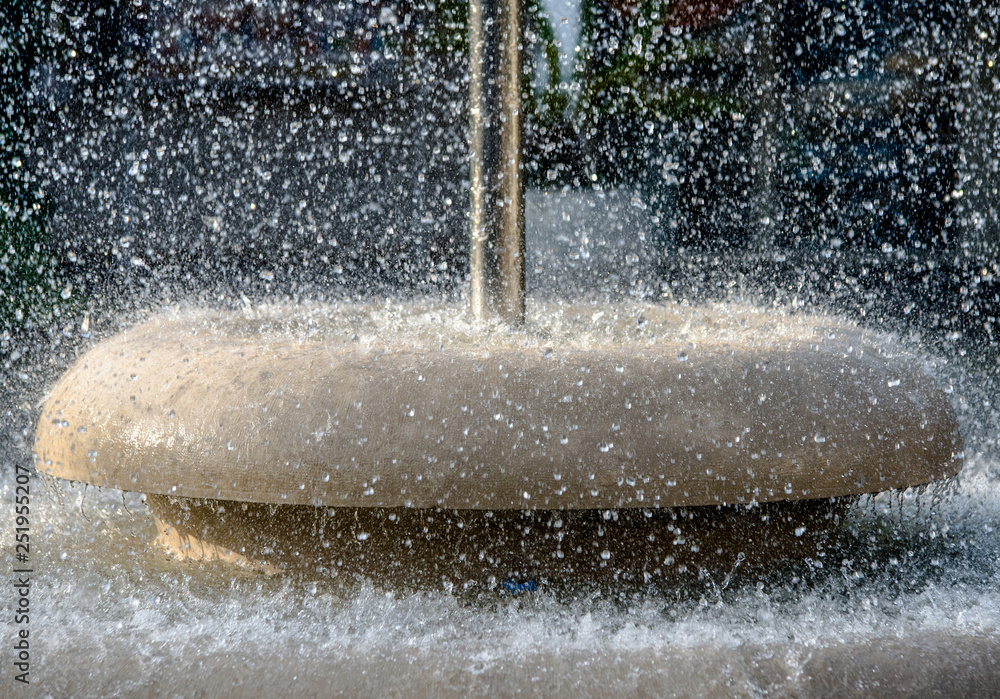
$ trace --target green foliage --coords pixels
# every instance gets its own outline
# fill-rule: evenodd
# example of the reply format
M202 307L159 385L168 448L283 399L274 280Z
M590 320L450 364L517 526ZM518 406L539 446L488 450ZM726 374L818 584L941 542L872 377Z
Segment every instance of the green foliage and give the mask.
M416 8L423 16L423 20L413 31L414 44L421 53L433 55L454 57L467 55L468 51L468 0L429 0L428 2L416 4Z
M53 315L72 306L71 288L60 280L56 265L47 248L48 221L52 212L42 193L34 189L33 161L36 154L34 142L39 126L30 92L33 73L45 59L49 49L44 32L48 9L46 4L19 0L8 0L0 5L0 334L7 334L51 322Z
M670 15L671 0L643 0L638 7L619 11L612 9L598 0L584 0L582 29L584 72L579 78L582 88L578 113L584 122L596 123L608 117L629 116L646 120L685 119L741 112L746 108L737 95L687 86L685 76L697 62L711 57L715 49L711 39L671 33L664 25L664 19Z
M46 247L47 232L44 223L44 217L37 212L21 217L0 216L0 329L11 329L30 328L37 325L44 325L52 321L55 308L61 307L64 313L67 309L66 304L72 297L72 288L61 283Z

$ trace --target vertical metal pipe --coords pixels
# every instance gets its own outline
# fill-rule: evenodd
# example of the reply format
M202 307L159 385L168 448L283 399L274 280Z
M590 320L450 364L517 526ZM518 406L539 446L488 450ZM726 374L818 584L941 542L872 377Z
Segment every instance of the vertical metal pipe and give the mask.
M756 57L754 68L754 114L755 145L751 155L754 171L753 216L751 234L757 238L756 244L772 244L774 221L776 212L775 187L777 133L780 103L777 91L777 64L775 60L775 27L776 15L775 0L763 0L757 4L757 24L755 41Z
M471 157L470 180L470 266L473 314L479 319L497 318L515 325L524 323L525 298L524 186L521 169L521 150L522 134L520 36L521 14L520 0L470 0L470 141Z

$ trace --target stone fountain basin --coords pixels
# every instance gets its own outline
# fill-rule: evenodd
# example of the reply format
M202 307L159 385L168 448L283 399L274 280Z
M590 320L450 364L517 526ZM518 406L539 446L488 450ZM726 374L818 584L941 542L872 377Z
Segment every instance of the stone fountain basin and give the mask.
M163 544L182 558L227 560L272 570L317 569L345 572L393 585L486 580L592 579L645 580L703 568L729 569L818 554L853 496L948 479L962 468L961 435L948 398L917 358L893 348L890 338L809 316L764 318L745 308L717 306L707 317L678 307L649 305L636 312L571 308L558 327L537 324L522 332L464 326L456 319L407 311L368 324L375 311L354 309L319 322L304 311L281 307L262 314L187 312L154 319L96 344L51 388L36 434L37 468L57 478L146 494ZM549 308L539 318L567 312Z
M650 306L640 312L646 336L625 342L611 331L575 343L499 331L489 338L441 341L441 335L405 336L395 343L350 332L347 338L268 331L236 314L192 313L154 319L96 344L53 386L44 405L36 436L37 467L63 479L143 493L230 501L354 508L446 508L458 510L563 510L743 505L784 500L825 499L920 485L957 474L962 465L962 440L950 401L918 359L894 347L885 337L805 316L764 324L743 309L726 309L728 326L693 334L683 328L692 321L674 308Z

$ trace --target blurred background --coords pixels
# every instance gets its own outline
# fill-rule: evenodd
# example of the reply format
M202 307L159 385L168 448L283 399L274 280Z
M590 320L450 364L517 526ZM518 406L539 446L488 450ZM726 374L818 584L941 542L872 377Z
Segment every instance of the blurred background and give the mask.
M997 54L998 7L984 0L950 1L529 0L525 13L529 286L539 293L630 295L700 300L739 296L757 302L832 309L891 328L920 329L932 342L996 352L1000 79ZM461 0L329 1L13 0L3 6L0 133L1 350L8 366L23 333L63 333L70 324L188 297L228 306L267 297L324 298L390 293L459 293L467 271L466 4Z

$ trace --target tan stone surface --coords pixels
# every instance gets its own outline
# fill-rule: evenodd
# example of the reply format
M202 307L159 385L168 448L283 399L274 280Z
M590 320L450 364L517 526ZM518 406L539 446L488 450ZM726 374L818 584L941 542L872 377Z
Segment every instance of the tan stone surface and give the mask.
M54 476L132 491L226 500L353 507L445 507L455 509L578 509L706 505L833 497L917 485L955 474L962 464L959 427L946 395L913 357L883 355L858 332L843 331L835 342L783 339L772 344L704 341L688 356L686 343L544 350L540 348L383 348L276 340L193 327L182 320L150 322L95 345L51 388L36 434L37 468Z

